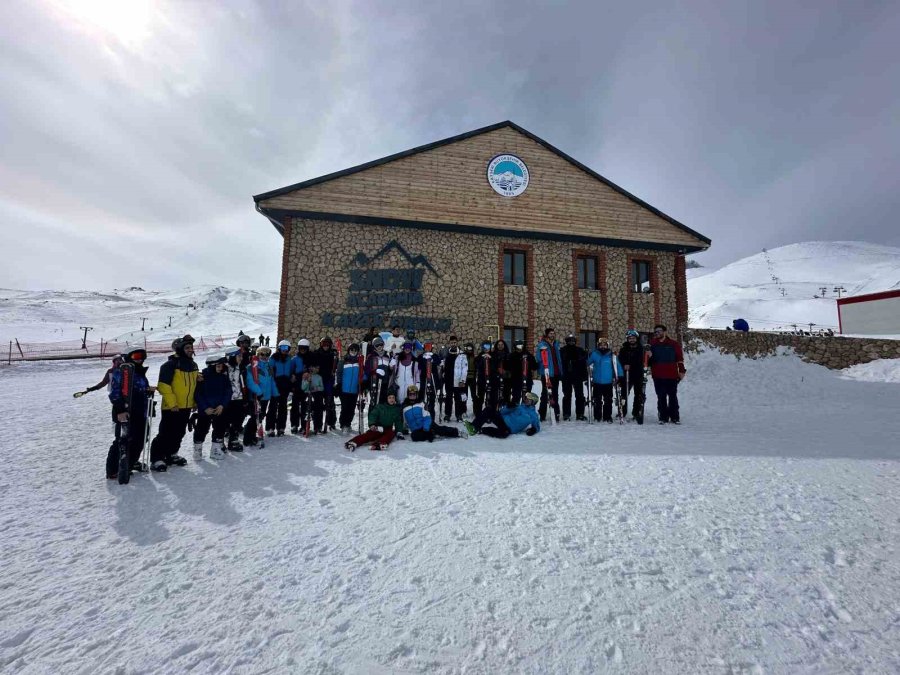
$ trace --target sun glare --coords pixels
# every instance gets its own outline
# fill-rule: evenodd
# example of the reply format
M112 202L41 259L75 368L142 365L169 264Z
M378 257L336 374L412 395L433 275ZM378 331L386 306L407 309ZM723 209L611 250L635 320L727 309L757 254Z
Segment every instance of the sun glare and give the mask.
M52 4L63 11L67 19L75 21L84 29L92 33L97 37L113 37L128 46L138 47L149 36L153 5L152 0L53 0Z

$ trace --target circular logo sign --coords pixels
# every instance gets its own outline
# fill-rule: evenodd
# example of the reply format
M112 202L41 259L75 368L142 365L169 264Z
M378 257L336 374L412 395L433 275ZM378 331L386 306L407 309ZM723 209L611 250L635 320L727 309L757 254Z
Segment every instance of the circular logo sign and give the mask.
M494 191L505 197L516 197L525 191L529 182L529 172L524 162L516 156L508 154L502 154L493 158L488 165L487 172L488 181Z

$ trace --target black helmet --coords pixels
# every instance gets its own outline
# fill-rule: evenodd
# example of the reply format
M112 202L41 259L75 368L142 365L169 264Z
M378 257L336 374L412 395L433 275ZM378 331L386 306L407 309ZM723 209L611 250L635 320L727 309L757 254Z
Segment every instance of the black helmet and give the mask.
M372 343L373 348L376 348L380 346L383 347L384 345L384 340L379 336L373 339L371 345Z
M147 354L146 350L142 348L137 348L131 350L123 355L123 359L127 362L132 363L138 362L142 363L145 359L146 361Z
M360 350L360 344L356 343L351 343L348 348L348 352L352 351L356 351L359 352Z
M514 348L517 350L523 350L525 344L523 340L515 340L514 343Z
M575 335L571 333L566 336L565 341L566 344L575 344L577 340Z
M180 338L176 338L172 343L172 349L178 354L182 354L185 346L194 344L195 340L190 334L186 334L186 335Z
M242 334L237 339L235 343L238 347L245 345L249 348L251 344L251 339L248 335Z
M325 345L326 344L330 346L334 345L333 344L332 339L328 336L324 336L320 341L320 347Z
M474 351L474 344L470 342L465 344L465 350L468 351Z

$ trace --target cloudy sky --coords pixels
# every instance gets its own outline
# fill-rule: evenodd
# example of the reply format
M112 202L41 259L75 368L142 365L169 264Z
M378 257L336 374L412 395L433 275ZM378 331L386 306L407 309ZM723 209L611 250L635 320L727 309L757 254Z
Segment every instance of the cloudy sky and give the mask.
M3 241L1 288L167 288L202 283L273 289L279 286L281 238L253 208L252 195L509 118L711 239L714 247L697 260L715 267L766 248L811 239L852 239L900 246L900 46L900 3L892 2L598 2L274 2L103 0L4 0L0 5L0 207Z

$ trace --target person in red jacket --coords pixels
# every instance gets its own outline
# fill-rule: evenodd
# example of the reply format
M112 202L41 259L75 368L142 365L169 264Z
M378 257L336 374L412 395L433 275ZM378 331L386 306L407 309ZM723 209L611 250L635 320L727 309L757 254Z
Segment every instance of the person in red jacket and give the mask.
M682 347L678 341L668 337L666 325L658 324L654 330L654 336L646 353L646 357L650 367L656 393L659 424L671 423L680 424L680 415L677 394L677 388L680 381L684 377L686 372Z

